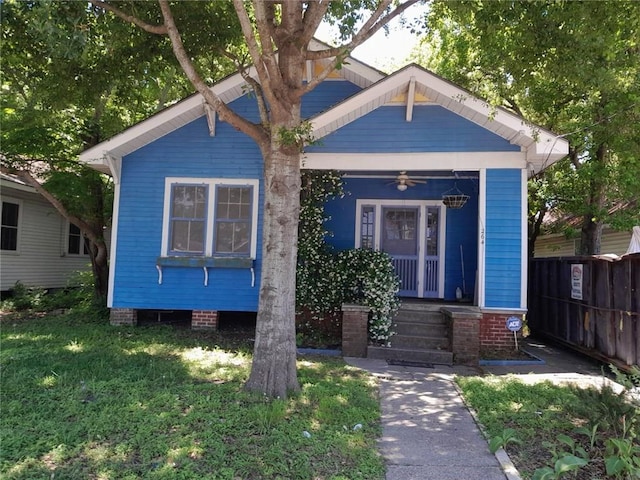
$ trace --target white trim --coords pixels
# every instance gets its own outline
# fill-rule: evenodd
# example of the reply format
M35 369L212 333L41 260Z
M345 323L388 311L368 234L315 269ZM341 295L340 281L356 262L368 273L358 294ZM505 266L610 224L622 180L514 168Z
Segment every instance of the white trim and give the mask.
M104 160L108 167L111 173L114 183L120 183L121 179L121 175L122 159L119 157L117 157L106 151L104 158Z
M527 305L528 265L528 187L527 189L528 173L524 168L521 172L521 299L520 304L521 308L526 309Z
M419 214L418 229L419 233L418 242L418 274L417 282L418 298L424 298L425 259L426 249L426 207L435 207L439 208L438 262L438 298L444 298L445 261L446 255L446 211L441 200L413 200L391 199L356 199L354 248L361 248L361 211L364 206L374 207L375 222L374 227L374 250L380 250L382 233L382 207L417 207Z
M301 168L307 169L352 171L359 171L380 170L385 171L408 170L477 170L483 168L526 168L526 157L524 152L445 152L411 153L324 153L306 152L301 163Z
M214 137L216 130L216 112L209 104L205 102L204 105L204 109L206 117L209 130L210 137Z
M438 76L416 65L412 64L392 74L330 109L311 119L313 137L318 140L378 108L391 102L398 95L406 93L410 88L411 82L415 80L416 91L446 109L520 146L527 158L538 171L568 155L568 142L563 138L532 124L528 123L522 118L500 107L493 107L485 101L475 97L469 92Z
M259 179L235 178L210 178L188 177L166 177L165 181L161 249L161 256L169 256L169 228L171 205L171 184L200 185L208 186L209 194L207 201L207 223L205 237L205 247L204 256L213 256L213 240L215 216L216 194L216 187L221 185L240 186L251 186L253 194L252 203L251 240L249 257L255 260L257 253L259 184Z
M407 95L406 114L406 121L410 122L412 121L414 102L415 104L415 94L416 80L413 75L410 79L408 91Z
M483 313L506 314L526 314L528 310L525 308L516 308L494 307L480 307L480 311Z
M37 191L32 187L23 183L16 179L0 178L0 191L8 189L13 189L26 192L33 193L37 193Z
M478 206L478 263L477 267L478 271L476 288L478 292L478 305L481 309L485 304L485 255L486 251L485 247L486 231L486 169L483 168L479 170L479 183Z
M3 255L12 255L16 256L21 254L21 246L22 232L24 220L23 221L24 204L23 200L11 197L5 196L0 196L0 214L1 212L2 202L10 203L18 205L18 215L16 231L16 250L0 250Z
M121 182L114 182L115 184L114 198L112 212L111 237L109 252L109 274L108 285L107 308L113 308L115 277L117 258L117 245L119 221L119 209L121 189Z

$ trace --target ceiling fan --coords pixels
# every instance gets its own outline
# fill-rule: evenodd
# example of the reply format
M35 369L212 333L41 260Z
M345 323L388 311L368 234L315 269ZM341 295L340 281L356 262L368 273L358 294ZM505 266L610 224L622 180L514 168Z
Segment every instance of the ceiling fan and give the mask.
M424 184L428 183L424 180L411 179L408 175L406 171L400 171L399 174L394 181L389 183L395 183L398 190L401 191L405 191L408 187L412 187L418 184Z

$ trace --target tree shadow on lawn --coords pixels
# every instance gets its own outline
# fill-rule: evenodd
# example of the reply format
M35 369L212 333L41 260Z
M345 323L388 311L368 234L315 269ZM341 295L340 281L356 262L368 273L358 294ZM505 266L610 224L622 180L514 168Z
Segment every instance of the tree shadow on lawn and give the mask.
M235 338L230 342L218 334L177 330L166 326L142 328L115 328L105 323L66 317L46 317L27 322L2 321L0 358L2 371L0 401L2 405L0 471L6 479L50 479L53 472L57 478L198 478L216 473L216 478L311 478L326 471L337 474L346 468L371 469L370 478L376 478L382 470L380 459L370 458L375 435L376 415L370 412L375 396L356 371L352 372L335 359L327 363L310 358L300 361L301 395L286 401L282 413L263 398L242 391L250 364L249 342ZM366 436L352 429L355 423L373 426ZM313 442L301 435L304 430L313 433Z

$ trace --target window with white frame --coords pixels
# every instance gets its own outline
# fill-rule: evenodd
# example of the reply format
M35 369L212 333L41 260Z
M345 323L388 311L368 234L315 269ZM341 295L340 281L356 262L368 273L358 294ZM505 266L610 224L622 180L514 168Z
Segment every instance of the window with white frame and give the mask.
M87 240L82 233L79 227L69 222L68 238L67 247L67 253L73 255L88 255L89 253L88 241Z
M7 201L2 201L1 223L0 244L0 249L2 250L18 252L18 231L19 227L20 205L19 203Z
M258 179L211 179L167 178L165 186L165 213L164 218L162 256L215 256L256 258Z

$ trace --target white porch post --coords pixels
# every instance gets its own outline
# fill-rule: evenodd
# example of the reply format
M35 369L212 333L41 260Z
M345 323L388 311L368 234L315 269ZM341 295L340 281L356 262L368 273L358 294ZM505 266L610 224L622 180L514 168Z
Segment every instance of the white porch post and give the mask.
M486 169L479 169L479 184L478 207L478 267L477 283L478 299L478 306L482 308L485 306L485 246L486 224Z
M523 310L527 308L528 276L528 190L527 186L528 182L528 171L526 168L521 170L522 179L521 184L521 247L521 297L520 306Z

